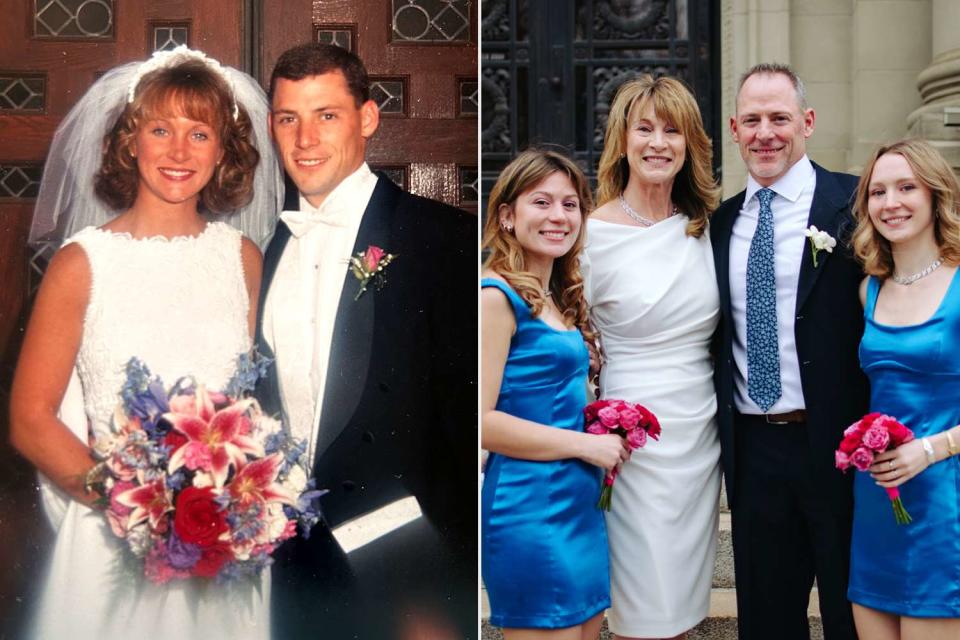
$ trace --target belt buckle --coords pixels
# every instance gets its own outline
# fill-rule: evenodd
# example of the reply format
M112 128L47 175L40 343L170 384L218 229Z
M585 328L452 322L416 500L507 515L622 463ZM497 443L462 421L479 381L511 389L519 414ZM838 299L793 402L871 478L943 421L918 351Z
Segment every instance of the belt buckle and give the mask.
M764 418L765 420L768 424L777 425L785 425L789 424L789 421L779 421L771 420L770 418L770 414L764 414Z

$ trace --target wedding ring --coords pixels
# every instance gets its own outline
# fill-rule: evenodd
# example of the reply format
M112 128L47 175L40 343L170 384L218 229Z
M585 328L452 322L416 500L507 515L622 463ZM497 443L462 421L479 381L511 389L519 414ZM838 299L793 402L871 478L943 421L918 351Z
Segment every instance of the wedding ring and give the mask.
M891 471L895 469L895 466L893 461L891 460L892 461L888 461L888 466Z

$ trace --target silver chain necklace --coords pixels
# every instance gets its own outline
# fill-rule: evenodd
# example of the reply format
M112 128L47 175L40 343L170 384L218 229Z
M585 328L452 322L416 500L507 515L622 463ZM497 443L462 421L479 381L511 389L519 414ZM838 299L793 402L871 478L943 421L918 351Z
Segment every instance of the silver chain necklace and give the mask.
M942 264L944 260L942 256L938 256L936 260L919 272L908 276L900 276L895 273L891 276L896 283L903 285L909 285L931 274Z
M650 227L662 221L656 221L645 217L640 214L629 205L621 192L619 199L620 204L624 212L633 220L644 227ZM679 210L674 203L672 210L664 220L669 218L679 213Z

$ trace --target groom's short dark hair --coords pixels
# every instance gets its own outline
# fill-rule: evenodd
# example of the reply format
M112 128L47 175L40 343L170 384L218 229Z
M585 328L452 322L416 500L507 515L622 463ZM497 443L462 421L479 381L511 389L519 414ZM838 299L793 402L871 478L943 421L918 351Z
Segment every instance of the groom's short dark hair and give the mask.
M362 61L354 54L338 46L326 44L308 43L286 50L278 59L271 74L268 97L272 101L277 79L297 81L311 76L340 71L344 76L358 108L368 100L370 95L368 74Z

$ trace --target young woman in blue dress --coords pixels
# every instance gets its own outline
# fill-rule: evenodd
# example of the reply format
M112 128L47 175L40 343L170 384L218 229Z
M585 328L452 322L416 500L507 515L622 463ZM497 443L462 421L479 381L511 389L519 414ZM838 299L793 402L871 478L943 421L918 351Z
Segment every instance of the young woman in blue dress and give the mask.
M489 253L483 273L481 303L482 447L489 451L481 500L481 572L491 605L490 623L503 628L505 639L594 640L599 633L603 612L609 605L609 574L607 542L602 512L596 507L602 474L628 458L629 452L622 438L612 435L597 436L583 433L583 411L587 398L588 353L583 337L591 338L577 257L583 245L584 220L591 208L590 186L575 163L554 151L527 150L506 166L490 194L483 246Z
M868 474L857 474L855 481L855 507L849 591L859 637L871 640L943 640L960 638L960 456L960 287L956 277L960 254L960 187L950 166L928 142L908 138L878 149L866 167L855 196L856 229L853 236L854 249L868 275L859 289L866 322L860 349L861 364L871 383L871 410L891 415L914 431L916 439L877 457ZM884 488L897 487L914 522L897 526Z

